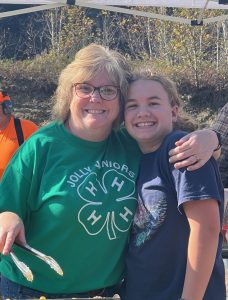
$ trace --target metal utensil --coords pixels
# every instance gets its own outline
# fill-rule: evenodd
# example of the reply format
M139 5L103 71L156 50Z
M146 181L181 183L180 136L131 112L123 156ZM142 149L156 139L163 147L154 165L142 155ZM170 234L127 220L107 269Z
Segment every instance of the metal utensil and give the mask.
M57 262L50 256L48 256L41 252L31 247L27 244L25 245L16 244L19 248L23 249L42 260L50 266L55 272L61 276L63 276L63 271ZM26 264L20 261L12 250L10 252L11 257L15 264L17 266L28 281L32 281L33 280L33 276L32 272Z

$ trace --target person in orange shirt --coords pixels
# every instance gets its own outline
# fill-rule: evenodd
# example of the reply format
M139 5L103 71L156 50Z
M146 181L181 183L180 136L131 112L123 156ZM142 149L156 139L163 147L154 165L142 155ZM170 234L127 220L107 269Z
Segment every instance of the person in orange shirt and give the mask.
M34 132L38 129L38 126L30 120L20 119L15 118L12 114L13 108L11 100L8 94L5 90L0 90L0 180L5 169L9 161L20 145L25 140Z

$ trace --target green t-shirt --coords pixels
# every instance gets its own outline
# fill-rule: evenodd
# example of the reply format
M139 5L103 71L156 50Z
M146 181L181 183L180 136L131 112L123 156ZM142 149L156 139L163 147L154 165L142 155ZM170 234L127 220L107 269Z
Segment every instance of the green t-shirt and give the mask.
M23 250L14 246L15 252L19 259L28 265L32 271L34 276L33 282L27 281L12 261L10 256L2 256L0 270L3 275L11 280L28 287L50 293L68 293L88 291L114 285L122 279L124 271L124 259L129 231L136 204L135 182L139 165L140 152L135 142L127 134L124 130L117 133L113 132L104 142L92 142L83 140L69 133L62 124L54 122L36 132L32 137L23 144L11 161L2 179L0 186L0 211L11 211L17 213L24 221L27 244L54 258L60 265L64 273L63 277L59 276L47 264Z

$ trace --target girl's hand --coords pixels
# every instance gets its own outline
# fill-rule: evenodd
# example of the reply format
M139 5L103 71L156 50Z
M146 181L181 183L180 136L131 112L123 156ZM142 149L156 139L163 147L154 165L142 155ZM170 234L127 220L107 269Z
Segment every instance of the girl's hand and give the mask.
M22 221L18 215L14 213L10 212L4 212L0 214L0 252L4 255L8 255L14 242L17 242L18 244L25 245L26 243L24 230L24 226Z
M172 149L169 153L170 157L169 162L174 164L175 168L179 169L186 166L188 171L192 171L197 169L203 166L211 157L213 154L217 158L218 156L217 151L215 154L214 151L217 147L219 142L217 136L215 132L209 129L206 129L195 131L185 136L176 142L176 148Z

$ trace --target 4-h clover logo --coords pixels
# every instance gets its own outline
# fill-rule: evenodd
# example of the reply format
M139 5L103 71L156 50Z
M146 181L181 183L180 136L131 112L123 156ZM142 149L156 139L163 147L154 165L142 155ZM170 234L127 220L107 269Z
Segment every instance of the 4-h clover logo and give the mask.
M109 240L118 238L118 232L124 232L128 230L131 224L136 205L135 190L135 185L134 181L115 170L110 170L105 172L101 182L97 179L97 174L94 172L87 176L82 183L78 186L77 191L78 194L86 203L80 210L78 214L78 220L84 227L88 234L93 235L99 234L102 230L106 230Z

